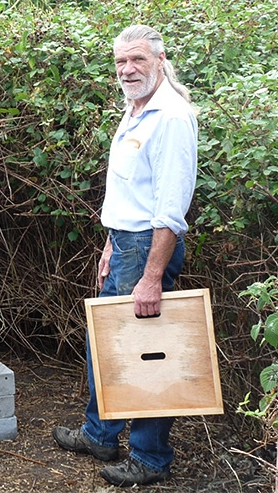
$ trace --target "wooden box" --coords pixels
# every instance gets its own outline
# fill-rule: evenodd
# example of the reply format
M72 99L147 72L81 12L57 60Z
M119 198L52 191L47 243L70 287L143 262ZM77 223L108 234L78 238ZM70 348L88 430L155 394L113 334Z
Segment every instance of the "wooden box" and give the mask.
M100 419L107 419L215 414L223 414L223 408L209 291L208 289L191 290L163 293L161 304L161 315L156 318L135 318L133 296L122 296L86 299L85 303Z

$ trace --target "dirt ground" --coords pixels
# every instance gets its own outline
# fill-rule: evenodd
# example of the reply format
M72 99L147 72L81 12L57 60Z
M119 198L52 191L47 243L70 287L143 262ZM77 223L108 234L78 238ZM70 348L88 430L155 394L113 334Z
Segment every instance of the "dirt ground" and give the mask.
M231 451L232 447L242 450L227 416L209 417L178 418L173 427L171 435L171 442L175 450L175 460L173 464L171 478L162 484L139 487L135 485L131 488L118 488L110 486L99 476L103 463L91 457L64 451L57 446L52 437L52 429L59 424L77 428L82 424L88 392L82 368L74 364L71 366L47 360L42 362L31 360L20 360L14 356L0 353L0 361L5 364L14 371L16 383L16 414L18 422L18 436L15 441L0 441L0 492L13 493L49 492L62 493L99 493L134 492L143 491L147 493L205 493L209 492L222 493L270 493L274 491L273 474L261 459L261 463L247 455ZM121 438L120 456L124 459L128 454L128 426Z

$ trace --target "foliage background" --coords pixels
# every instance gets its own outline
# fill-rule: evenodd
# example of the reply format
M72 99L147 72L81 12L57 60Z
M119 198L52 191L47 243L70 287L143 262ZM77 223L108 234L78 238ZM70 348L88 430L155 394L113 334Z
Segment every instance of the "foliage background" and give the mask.
M162 31L167 49L167 55L176 66L180 80L190 88L193 101L201 110L199 118L199 177L190 215L191 228L187 236L187 254L184 270L177 285L178 289L209 287L211 292L225 409L234 421L237 404L246 391L257 387L261 361L272 363L276 356L275 350L256 346L249 336L254 314L237 295L251 283L265 280L271 275L277 276L278 154L277 55L276 0L184 1L113 1L63 2L56 4L0 1L0 250L1 293L0 344L21 356L30 354L83 363L85 321L84 298L97 295L97 265L106 235L99 220L104 191L107 160L111 138L120 119L123 102L116 80L112 52L113 39L127 24L146 23ZM241 423L237 433L245 438ZM250 440L250 428L245 440Z

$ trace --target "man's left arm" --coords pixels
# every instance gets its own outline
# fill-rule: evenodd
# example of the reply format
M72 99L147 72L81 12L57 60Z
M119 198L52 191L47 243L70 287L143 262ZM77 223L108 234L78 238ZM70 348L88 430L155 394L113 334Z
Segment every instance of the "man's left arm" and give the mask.
M195 186L197 162L197 129L195 117L191 116L183 120L179 118L173 118L169 120L162 131L159 143L159 149L155 157L156 162L154 166L155 172L153 179L156 201L154 216L151 222L153 229L153 238L151 248L145 268L143 276L133 290L135 304L134 306L135 314L139 316L152 316L160 313L160 303L162 291L162 277L176 247L177 236L186 232L187 225L184 220L184 216L189 208Z
M169 262L175 249L177 238L175 234L168 228L162 228L158 229L154 229L151 249L148 257L143 276L133 290L134 298L134 311L137 316L152 316L160 313L160 305L162 290L162 279L165 269Z

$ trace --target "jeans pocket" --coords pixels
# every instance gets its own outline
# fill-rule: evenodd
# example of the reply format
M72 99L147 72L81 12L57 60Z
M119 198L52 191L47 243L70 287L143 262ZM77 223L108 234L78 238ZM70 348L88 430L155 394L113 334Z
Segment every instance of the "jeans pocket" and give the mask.
M111 236L111 241L114 253L135 253L136 251L136 243L135 245L134 241L130 241L131 239L132 238L127 239L126 235L124 235L118 234L117 237L113 236Z

